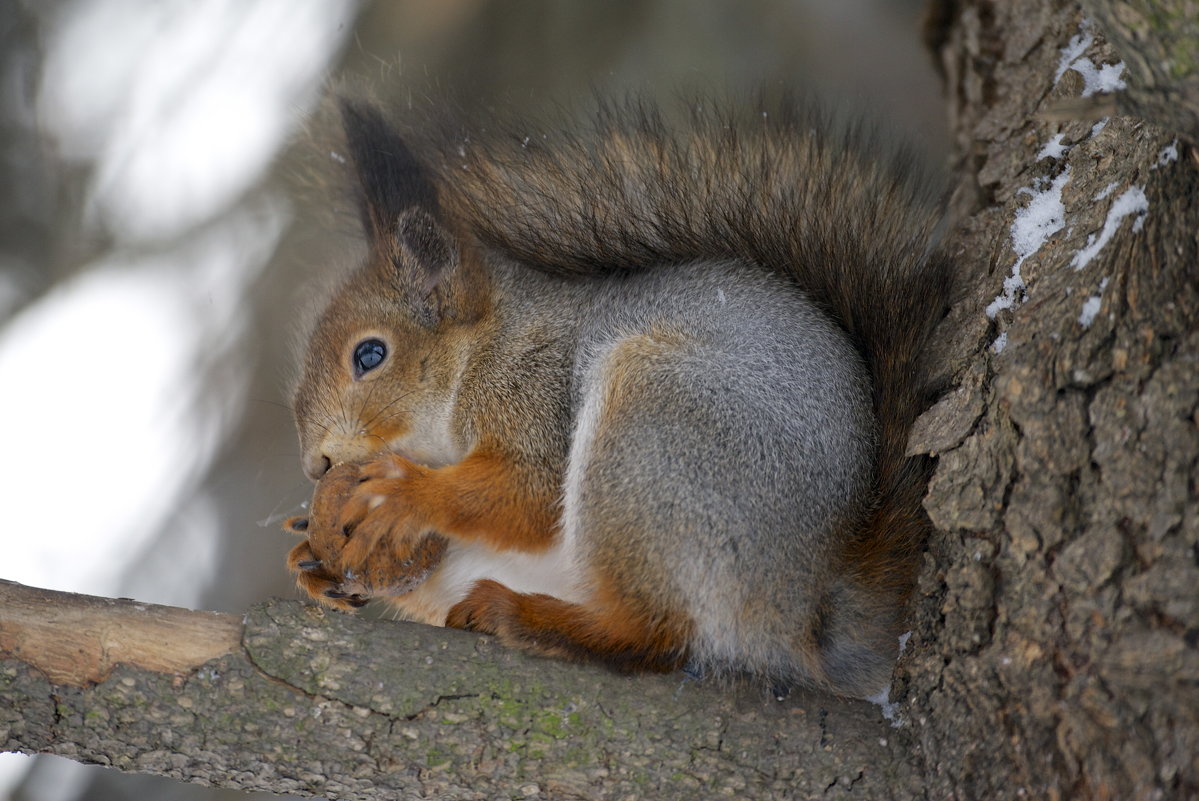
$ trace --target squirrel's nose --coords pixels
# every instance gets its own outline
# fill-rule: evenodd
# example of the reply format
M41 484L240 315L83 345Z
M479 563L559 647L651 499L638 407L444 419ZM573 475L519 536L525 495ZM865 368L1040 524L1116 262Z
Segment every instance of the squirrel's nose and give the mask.
M303 469L307 476L314 482L319 480L331 468L332 464L331 460L326 456L318 451L316 451L305 454L302 460Z
M302 441L301 448L303 469L307 476L314 481L318 481L336 464L361 461L369 457L378 450L378 438L355 434L350 436L342 435L338 432L331 432L311 441Z

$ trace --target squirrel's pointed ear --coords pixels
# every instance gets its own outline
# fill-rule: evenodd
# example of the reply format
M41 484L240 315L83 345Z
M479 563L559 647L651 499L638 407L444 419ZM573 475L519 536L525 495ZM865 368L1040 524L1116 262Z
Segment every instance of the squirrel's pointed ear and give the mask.
M341 97L339 104L349 158L356 178L359 211L366 236L372 245L389 249L395 222L405 210L415 207L423 209L436 216L438 210L437 193L428 173L394 127L376 106L366 102Z
M395 246L390 255L396 285L404 297L408 298L411 308L418 321L425 325L433 325L443 318L459 316L464 287L459 286L462 282L459 272L460 252L455 239L433 216L423 209L414 207L400 214L394 228Z

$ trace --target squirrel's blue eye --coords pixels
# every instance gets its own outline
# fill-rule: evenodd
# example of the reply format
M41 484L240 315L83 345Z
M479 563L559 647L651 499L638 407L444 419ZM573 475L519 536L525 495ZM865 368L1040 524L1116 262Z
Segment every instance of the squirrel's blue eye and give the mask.
M387 351L385 344L377 339L368 339L359 343L356 347L353 354L353 365L356 377L365 373L378 367L386 359Z

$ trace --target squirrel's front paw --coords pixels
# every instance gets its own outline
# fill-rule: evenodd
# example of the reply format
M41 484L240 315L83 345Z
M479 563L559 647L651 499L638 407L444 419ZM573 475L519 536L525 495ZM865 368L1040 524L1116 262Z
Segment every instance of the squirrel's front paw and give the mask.
M367 603L369 597L359 594L347 593L343 588L341 577L331 572L322 560L318 559L311 549L310 542L306 540L293 548L287 558L288 567L296 576L298 586L320 603L346 611L355 608L359 608ZM291 526L287 526L291 530L296 530Z
M352 466L356 481L340 505L339 525L349 538L345 545L346 559L355 562L365 562L381 541L388 540L400 548L406 540L413 545L422 535L421 521L416 519L410 499L414 483L422 478L427 469L389 451Z
M417 587L440 562L446 547L445 538L433 533L418 537L402 535L402 525L389 525L386 516L372 513L384 505L378 498L379 490L388 488L376 482L395 481L395 474L381 472L389 468L378 460L360 464L343 463L332 468L317 484L309 518L293 518L284 527L307 534L307 541L294 548L288 560L300 586L319 602L342 610L362 606L372 597L403 594Z

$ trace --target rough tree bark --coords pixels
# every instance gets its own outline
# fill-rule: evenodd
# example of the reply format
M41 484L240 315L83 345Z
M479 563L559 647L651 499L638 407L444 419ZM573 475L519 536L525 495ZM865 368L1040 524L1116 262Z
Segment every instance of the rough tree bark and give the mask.
M944 326L936 358L948 392L920 422L911 447L940 457L925 504L935 526L912 615L914 635L895 679L905 726L891 730L869 706L802 694L780 705L751 691L727 692L674 678L633 679L511 655L472 635L337 618L285 604L253 611L227 654L177 677L118 665L101 683L82 687L22 662L8 636L0 650L0 747L73 753L78 758L227 785L361 798L377 791L488 797L540 793L542 797L674 797L725 794L747 797L1199 799L1199 197L1195 151L1197 16L1194 0L1085 1L1088 12L1061 0L942 0L928 33L946 78L957 152L956 223L948 238L960 271L960 296ZM1089 93L1094 80L1119 77L1129 86L1116 100ZM213 711L228 694L257 698L253 711Z
M937 528L922 574L912 650L898 674L931 798L1199 798L1199 263L1196 152L1177 135L1194 131L1195 107L1181 106L1195 81L1199 9L1193 2L1086 2L1097 17L1087 20L1076 4L1038 0L958 0L939 39L960 163L957 201L964 220L953 236L964 290L945 332L944 367L957 378L957 388L925 418L916 443L940 456L925 505ZM1043 123L1088 90L1086 79L1122 58L1101 38L1099 21L1113 25L1129 53L1122 76L1135 98L1174 96L1177 107L1157 106L1172 132L1130 116ZM1042 220L1043 245L1026 245L1011 309L985 314L1013 277L1017 217Z
M694 798L698 796L861 798L917 793L921 777L875 706L798 692L781 703L759 688L724 689L681 676L626 678L601 669L541 660L497 646L492 639L454 630L346 616L288 601L253 609L244 618L38 590L0 581L0 748L63 755L81 761L226 787L350 799L407 798Z

